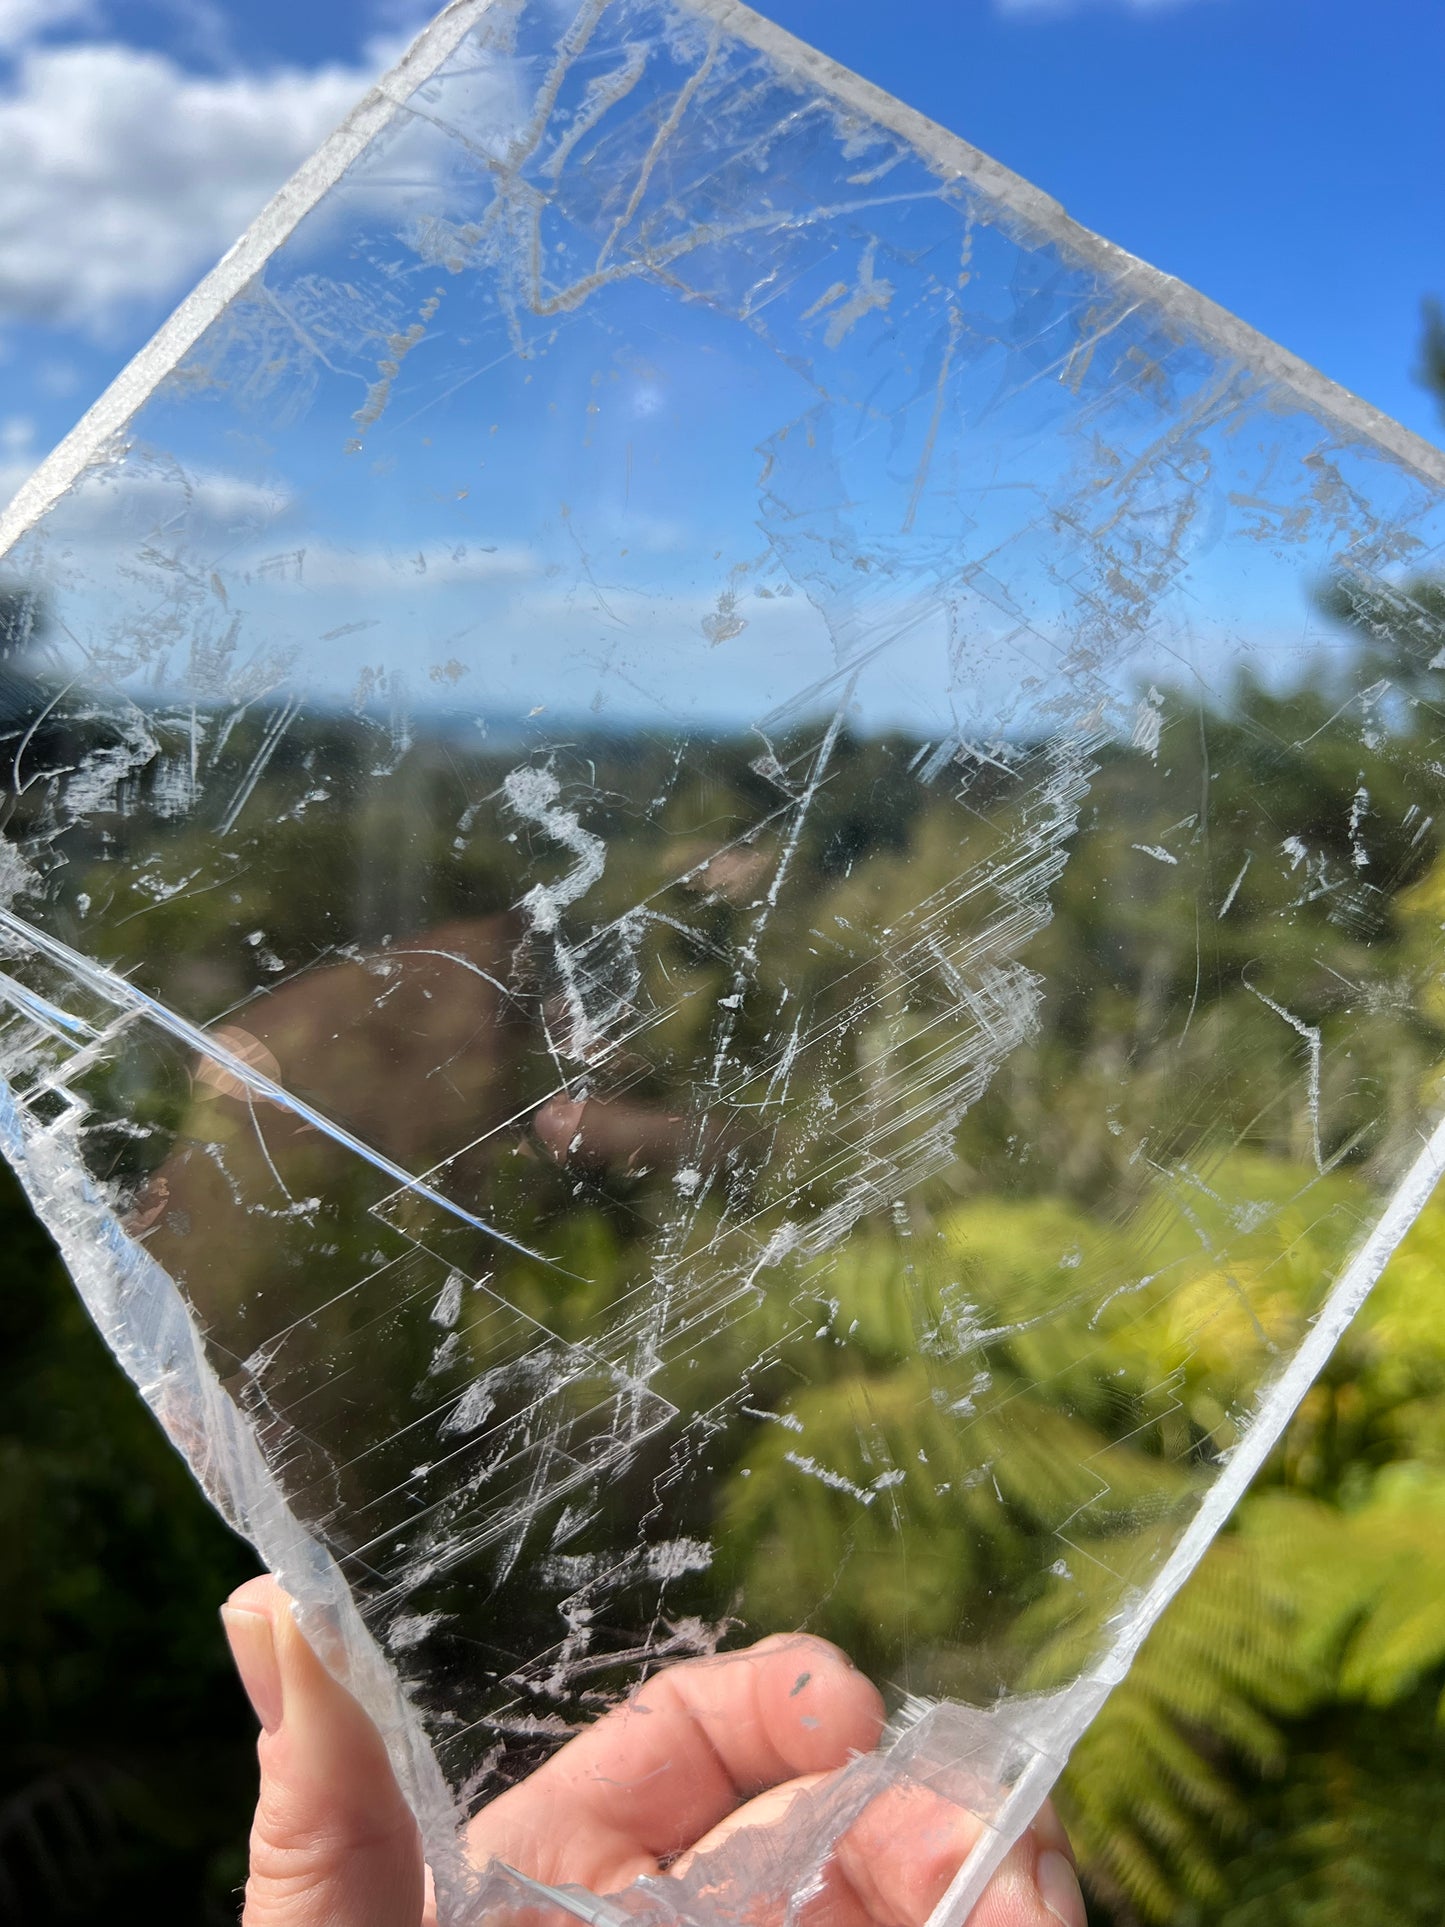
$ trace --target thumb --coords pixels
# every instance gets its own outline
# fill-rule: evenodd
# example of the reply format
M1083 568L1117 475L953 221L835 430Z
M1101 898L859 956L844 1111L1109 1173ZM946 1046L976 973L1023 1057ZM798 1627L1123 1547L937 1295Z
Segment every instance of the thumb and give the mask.
M243 1684L263 1729L258 1748L262 1780L250 1844L250 1865L242 1927L420 1927L423 1905L423 1858L418 1831L397 1787L382 1741L360 1706L327 1672L300 1634L288 1598L271 1578L259 1578L240 1587L222 1610L222 1621Z

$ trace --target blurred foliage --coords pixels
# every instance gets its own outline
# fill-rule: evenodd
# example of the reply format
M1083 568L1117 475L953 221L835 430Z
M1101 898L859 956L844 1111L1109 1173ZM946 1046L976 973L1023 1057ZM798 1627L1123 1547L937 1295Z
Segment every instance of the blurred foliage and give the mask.
M0 1248L7 1256L0 1305L0 1803L0 1920L30 1923L94 1920L116 1927L235 1921L251 1790L251 1720L222 1646L216 1612L227 1592L255 1570L255 1557L222 1526L100 1340L8 1171L0 1172Z
M1322 1927L1440 1919L1445 1872L1434 1811L1445 1788L1445 1612L1445 1318L1440 1317L1445 1200L1419 1219L1261 1477L1077 1750L1059 1794L1099 1917L1123 1927ZM1059 1007L1042 1046L1058 1096L1058 1161L1010 1196L973 1195L931 1213L933 1264L968 1281L972 1315L1001 1314L989 1370L1011 1395L1008 1450L983 1450L1005 1482L961 1493L908 1537L914 1639L946 1641L951 1601L968 1588L1011 1595L1045 1519L1095 1497L1079 1468L1138 1414L1116 1387L1161 1387L1153 1441L1118 1440L1094 1527L1129 1558L1140 1518L1189 1498L1191 1452L1230 1444L1229 1394L1242 1346L1294 1338L1371 1206L1369 1163L1388 1149L1368 1127L1383 1075L1430 1101L1445 1058L1445 1015L1433 977L1445 907L1445 861L1431 837L1393 853L1389 917L1366 948L1355 929L1319 920L1282 965L1291 1004L1329 1032L1347 1014L1314 970L1318 940L1357 986L1414 973L1422 987L1409 1016L1384 997L1352 1017L1372 1048L1365 1104L1342 1085L1325 1106L1333 1167L1301 1188L1302 1118L1281 1114L1243 1129L1192 1207L1204 1232L1226 1196L1259 1219L1235 1255L1250 1301L1225 1314L1199 1245L1155 1245L1148 1262L1177 1273L1167 1297L1121 1305L1088 1333L1059 1304L1058 1252L1072 1251L1080 1278L1119 1263L1126 1232L1089 1214L1090 1197L1120 1156L1097 1078L1101 1038L1131 1032L1133 1105L1189 1070L1243 1117L1254 1066L1219 1061L1212 1009L1249 1010L1241 973L1281 902L1267 874L1245 879L1237 953L1215 951L1215 982L1185 1041L1150 1012L1186 1003L1200 953L1169 894L1101 906L1101 881L1139 827L1127 819L1126 772L1103 768L1098 811L1061 882L1056 917L1039 944L1092 1008ZM0 1352L0 1526L12 1551L0 1589L0 1917L34 1921L155 1919L200 1923L233 1917L251 1775L250 1722L227 1672L214 1609L251 1562L216 1520L106 1355L9 1180L0 1207L11 1269ZM899 1280L894 1247L862 1230L817 1279L819 1308L851 1337L834 1380L819 1379L790 1403L813 1449L862 1483L920 1453L943 1473L957 1452L958 1417L932 1399L919 1354L953 1345L947 1300ZM900 1611L899 1542L885 1502L859 1515L816 1481L766 1478L791 1434L766 1427L726 1485L720 1537L764 1610L787 1620L850 1535L849 1580L826 1628L866 1661ZM1294 750L1336 700L1326 684L1306 693L1246 692L1213 728L1217 859L1230 865L1231 796L1292 771L1294 808L1318 845L1345 834L1327 804L1340 778ZM625 1271L617 1230L597 1212L571 1220L578 1305L538 1304L561 1329L584 1328ZM1336 611L1405 676L1429 639L1389 640L1387 619L1340 588ZM1041 1599L1039 1686L1076 1663L1068 1625L1049 1628ZM820 845L817 889L844 906L857 875ZM991 1124L986 1101L961 1132L962 1156L985 1157ZM1237 1030L1259 1054L1279 1050L1277 1029ZM519 1303L549 1287L519 1269L510 1286ZM720 1354L706 1368L731 1381L740 1361ZM917 849L928 823L889 828ZM1385 794L1392 771L1377 758L1371 796ZM918 1305L933 1305L938 1327L919 1330Z

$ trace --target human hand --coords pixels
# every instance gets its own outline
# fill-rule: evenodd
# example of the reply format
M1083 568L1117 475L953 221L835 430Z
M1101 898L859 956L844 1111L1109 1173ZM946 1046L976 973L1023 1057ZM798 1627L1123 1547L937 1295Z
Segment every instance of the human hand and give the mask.
M643 1876L682 1871L737 1829L777 1824L794 1798L821 1785L879 1738L883 1715L878 1691L827 1641L784 1634L740 1652L670 1666L480 1813L466 1830L467 1852L479 1865L494 1857L542 1882L616 1893ZM262 1772L242 1927L436 1927L419 1837L376 1730L359 1706L312 1655L278 1586L264 1577L239 1588L222 1613L238 1669L263 1729L258 1749ZM804 1910L802 1927L921 1927L978 1838L979 1821L921 1788L903 1787L879 1794L842 1837L824 1891ZM970 1927L1084 1927L1084 1910L1066 1838L1047 1807L1009 1855L971 1916Z

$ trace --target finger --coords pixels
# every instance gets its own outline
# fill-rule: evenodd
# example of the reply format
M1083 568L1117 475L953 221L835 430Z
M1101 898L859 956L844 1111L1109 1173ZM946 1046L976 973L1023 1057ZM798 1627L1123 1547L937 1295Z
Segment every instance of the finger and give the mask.
M922 1785L904 1782L875 1798L840 1841L832 1877L818 1906L805 1917L808 1927L923 1927L985 1830L978 1816Z
M680 1663L661 1672L527 1779L483 1810L468 1831L468 1850L477 1860L496 1857L554 1884L573 1881L609 1891L624 1887L692 1845L748 1797L771 1785L834 1768L877 1744L884 1712L878 1692L833 1645L808 1635L772 1636L744 1652Z
M295 1623L289 1600L272 1579L254 1579L234 1593L221 1614L238 1669L263 1729L258 1748L262 1780L253 1828L243 1927L421 1927L424 1864L416 1825L398 1790L381 1738L356 1701L333 1679L312 1652Z
M668 1872L679 1879L689 1873L698 1859L717 1852L739 1833L751 1830L782 1827L796 1798L827 1784L835 1777L831 1774L821 1773L799 1777L769 1789L741 1806L711 1829L693 1847L669 1866Z
M872 1802L839 1843L836 1880L830 1883L817 1913L804 1915L806 1927L924 1927L986 1830L979 1816L923 1786L906 1784L890 1790ZM1046 1804L989 1884L968 1922L973 1927L1084 1927L1083 1903L1067 1838L1051 1806Z
M1051 1842L1047 1831L1041 1836L1036 1827L1025 1834L1010 1852L969 1918L968 1927L1087 1927L1085 1904L1071 1855Z
M923 1927L983 1832L981 1820L925 1788L905 1783L879 1794L843 1834L823 1875L821 1891L800 1912L801 1927ZM746 1882L748 1862L754 1858L735 1837L746 1831L768 1829L776 1835L763 1856L771 1865L789 1857L789 1810L797 1796L826 1788L836 1775L814 1775L771 1789L721 1822L671 1871L685 1875L699 1859L733 1842L744 1850L735 1854L735 1879ZM724 1864L709 1879L726 1883L732 1870ZM810 1815L793 1816L806 1827Z
M819 1895L801 1912L802 1927L924 1927L985 1830L981 1819L924 1787L904 1784L880 1794L841 1838ZM987 1889L968 1926L975 1927L1083 1927L1083 1904L1073 1867L1072 1850L1051 1806L1047 1804ZM834 1775L814 1775L768 1791L727 1818L672 1870L684 1875L699 1857L715 1852L742 1830L774 1827L779 1833L768 1859L785 1855L787 1813L797 1795L826 1786Z
M925 1927L986 1829L977 1815L922 1786L893 1788L873 1802L840 1842L835 1873L815 1909L804 1914L805 1927ZM968 1927L1085 1927L1084 1907L1068 1839L1048 1802L990 1882L969 1919Z

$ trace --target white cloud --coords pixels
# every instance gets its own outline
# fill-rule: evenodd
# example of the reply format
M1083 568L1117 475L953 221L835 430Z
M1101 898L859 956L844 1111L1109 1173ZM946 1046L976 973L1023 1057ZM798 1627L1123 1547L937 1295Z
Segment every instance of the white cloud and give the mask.
M218 469L190 471L158 466L139 470L92 470L53 510L51 527L64 541L110 549L119 544L131 549L140 541L163 550L169 538L179 541L198 556L208 548L283 533L297 505L294 495L284 484L259 482ZM35 468L43 449L36 446L34 422L27 416L0 417L0 506L7 502Z
M351 109L376 71L337 64L314 70L208 76L191 73L163 54L107 43L30 48L21 54L10 89L0 99L0 319L65 325L104 335L132 310L173 300L234 241L266 201ZM0 0L0 35L32 11L31 0ZM35 0L51 23L59 0Z
M267 485L220 470L183 471L158 467L134 472L122 470L112 475L100 470L67 495L54 513L54 526L68 538L142 539L163 547L168 534L203 553L206 544L236 541L240 536L272 532L284 526L296 503L285 485Z
M69 26L92 23L95 17L93 0L0 0L0 53L9 53L50 31Z
M541 568L536 553L521 545L481 545L461 543L428 543L413 549L353 549L313 540L296 549L247 558L234 566L247 582L309 593L324 591L351 597L426 587L521 582L536 576Z

